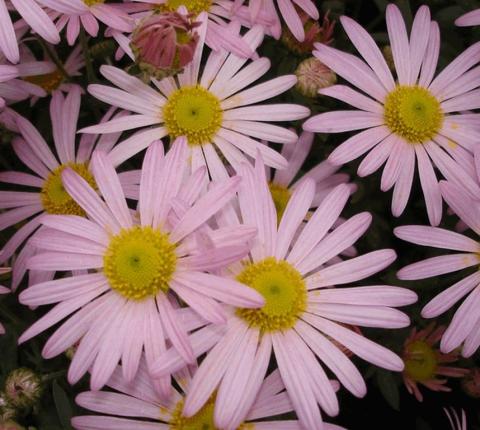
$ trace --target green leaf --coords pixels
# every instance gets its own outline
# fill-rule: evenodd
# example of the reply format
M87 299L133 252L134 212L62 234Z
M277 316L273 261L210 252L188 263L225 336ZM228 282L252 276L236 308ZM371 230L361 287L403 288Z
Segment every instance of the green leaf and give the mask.
M399 390L396 381L391 372L378 369L376 379L380 390L387 403L394 409L398 411L400 410L400 405Z
M72 408L66 393L56 380L52 384L54 403L57 411L58 417L63 429L71 430L72 428L70 423L72 416Z

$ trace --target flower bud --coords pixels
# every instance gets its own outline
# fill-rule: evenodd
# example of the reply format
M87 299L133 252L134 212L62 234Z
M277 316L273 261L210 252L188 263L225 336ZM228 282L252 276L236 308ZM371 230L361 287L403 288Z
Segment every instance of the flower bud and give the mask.
M7 377L5 384L5 396L8 403L15 408L24 409L31 407L40 399L42 389L40 377L33 371L27 368L19 368L10 372L10 373Z
M301 55L310 54L314 48L314 43L322 43L327 44L331 43L333 39L332 37L335 24L335 21L330 21L328 17L329 12L325 13L321 26L320 22L312 19L304 12L302 10L298 10L298 14L304 27L305 34L305 38L302 43L297 40L286 26L282 29L282 35L281 40L288 49L294 53Z
M192 21L192 15L183 15L176 12L169 12L158 14L154 14L141 21L132 34L131 46L135 56L137 64L146 75L160 79L181 72L183 68L192 61L198 41L198 34L193 30L200 24Z
M337 80L336 74L319 60L314 57L310 57L300 63L295 73L298 80L296 86L297 90L303 95L307 97L316 97L320 89L334 85Z

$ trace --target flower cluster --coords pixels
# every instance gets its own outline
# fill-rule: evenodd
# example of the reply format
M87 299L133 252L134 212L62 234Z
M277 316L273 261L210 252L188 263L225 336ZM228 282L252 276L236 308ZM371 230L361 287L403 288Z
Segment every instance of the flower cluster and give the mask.
M3 168L0 174L0 217L2 278L0 312L0 333L31 351L27 358L42 372L54 361L62 368L42 376L20 366L14 351L0 368L10 372L0 396L0 428L16 428L41 409L40 398L51 390L62 425L82 430L124 429L227 430L342 430L341 392L364 398L371 375L387 375L397 393L402 379L407 391L421 403L426 389L450 393L447 378L460 378L473 394L475 356L480 347L480 241L471 235L480 235L480 42L473 43L446 65L441 57L440 28L427 6L418 7L409 30L398 6L390 4L385 8L386 46L378 46L369 31L346 15L322 11L311 0L149 0L107 2L100 0L0 0L0 126ZM466 275L433 297L416 311L417 293L400 282L435 278L462 270ZM379 179L381 191L393 190L390 212L363 179L351 183L353 161L362 158L355 168L362 179L385 166ZM66 417L64 392L57 381L74 386L83 379L91 389L77 394L75 401L85 412ZM402 248L403 242L453 251L411 263L422 248ZM359 56L346 52L336 45L337 19ZM393 226L395 218L411 214L421 225L425 208L429 225ZM451 427L466 430L466 414L446 411ZM458 27L480 24L478 9L456 19ZM296 70L283 65L279 50L298 60ZM452 230L443 204L461 221ZM351 109L335 110L331 99L350 105ZM339 143L334 133L355 132ZM423 198L418 198L414 179L416 170ZM18 393L30 400L27 405L17 401ZM367 210L358 210L357 200L364 200ZM391 266L398 258L404 268ZM381 223L386 237L377 234ZM440 321L460 301L458 308ZM416 325L406 334L412 319Z

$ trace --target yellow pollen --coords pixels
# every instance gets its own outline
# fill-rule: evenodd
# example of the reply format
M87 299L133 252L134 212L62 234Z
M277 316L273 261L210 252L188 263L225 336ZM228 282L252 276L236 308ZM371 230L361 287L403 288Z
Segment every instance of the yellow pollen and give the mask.
M197 15L204 11L209 11L212 5L212 0L168 0L162 4L157 6L158 12L174 12L181 6L185 6L190 13Z
M92 188L96 188L96 183L86 164L65 163L61 165L51 172L44 183L40 194L43 207L46 212L50 214L65 215L72 215L85 216L85 212L83 210L68 193L64 187L61 176L62 171L67 167L73 170L89 183Z
M283 186L270 182L269 187L277 213L277 221L279 224L283 215L291 195L289 189Z
M259 309L237 309L237 315L243 319L250 325L258 328L264 332L269 332L281 330L287 330L293 327L306 308L307 292L303 278L297 270L287 262L282 260L278 261L271 256L259 262L248 264L241 273L237 276L237 280L257 290L265 299L265 305Z
M94 5L104 3L105 0L83 0L84 4L89 7L94 6Z
M112 237L109 245L104 255L104 273L110 283L110 287L128 299L141 300L147 297L155 296L160 290L167 292L169 288L169 283L175 270L177 259L175 251L175 245L170 242L167 234L149 227L136 226L122 231L118 234Z
M405 364L405 371L408 377L415 381L424 381L433 379L436 373L438 363L437 354L429 344L424 341L418 340L407 345L404 358Z
M64 76L60 70L57 69L50 73L39 75L29 76L22 78L26 81L41 87L43 89L48 93L50 93L58 88L62 84L64 80Z
M444 116L439 102L427 89L417 86L397 86L393 91L389 93L385 101L384 108L384 116L386 124L392 132L405 139L410 143L415 144L424 143L434 137L440 130L442 126Z
M222 123L223 112L219 101L212 93L200 86L191 86L183 87L173 92L169 98L163 109L163 118L167 129L171 139L181 136L186 136L188 140L189 146L200 145L211 142Z
M178 402L171 416L169 429L174 430L218 430L214 423L214 415L215 397L213 396L193 417L184 417L182 414L184 403L183 399ZM254 425L246 423L239 426L236 430L254 430Z

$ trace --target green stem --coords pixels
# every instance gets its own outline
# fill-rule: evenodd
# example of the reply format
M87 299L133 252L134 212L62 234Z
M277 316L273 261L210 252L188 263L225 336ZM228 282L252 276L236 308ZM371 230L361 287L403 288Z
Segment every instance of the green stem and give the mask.
M66 79L70 79L70 77L65 69L63 64L62 62L57 55L51 48L48 44L47 44L39 37L37 39L42 47L44 49L48 56L51 60L57 67L65 78Z

